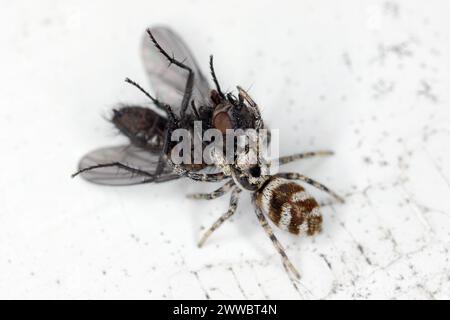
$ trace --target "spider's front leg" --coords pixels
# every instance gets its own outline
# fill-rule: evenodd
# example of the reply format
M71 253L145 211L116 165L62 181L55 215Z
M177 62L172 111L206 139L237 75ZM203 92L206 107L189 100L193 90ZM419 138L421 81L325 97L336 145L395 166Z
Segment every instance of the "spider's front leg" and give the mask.
M277 173L276 176L290 180L300 180L305 182L329 194L335 198L335 199L341 203L344 203L345 201L343 198L333 191L324 185L308 177L298 173Z
M238 96L239 100L241 103L245 100L250 106L253 109L255 118L255 129L258 130L264 128L264 125L259 107L244 89L237 85L238 93L239 91Z
M280 165L282 165L299 160L304 159L321 156L330 156L334 154L334 151L325 150L323 151L317 151L301 153L291 155L278 158L277 160L279 164Z
M209 182L217 182L222 181L228 177L222 172L208 174L206 173L201 173L193 172L185 168L181 165L176 165L172 163L172 165L174 173L179 175L180 176L186 177L196 181Z
M232 180L231 180L226 183L226 184L214 191L210 193L206 193L188 194L187 197L191 199L195 199L212 200L220 197L227 193L234 185L234 181Z

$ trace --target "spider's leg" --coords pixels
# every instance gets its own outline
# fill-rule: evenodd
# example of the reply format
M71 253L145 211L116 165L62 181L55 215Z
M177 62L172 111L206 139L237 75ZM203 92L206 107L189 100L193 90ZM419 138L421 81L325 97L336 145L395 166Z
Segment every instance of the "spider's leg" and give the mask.
M298 173L279 173L275 175L289 180L300 180L305 182L329 194L339 201L339 202L344 203L345 201L342 197L337 194L324 185L310 178Z
M203 193L191 194L187 195L188 198L195 199L199 199L210 200L215 199L222 196L228 192L234 185L234 181L232 180L231 180L226 183L226 184L214 191L210 193Z
M205 233L202 237L198 244L199 247L202 247L205 242L212 233L217 229L228 219L235 213L237 207L239 196L241 189L237 188L234 188L232 193L231 195L229 207L228 211L219 218Z
M260 208L256 206L256 213L258 220L268 236L272 242L275 248L280 255L282 259L283 265L289 275L289 271L296 277L294 278L300 279L300 274L294 266L290 261L283 247L274 234L272 229L268 223Z
M207 174L209 173L201 173L193 172L185 168L181 165L176 165L172 163L174 173L178 174L178 175L186 177L196 181L209 182L215 182L222 181L228 177L222 172L214 173Z
M281 157L277 160L279 164L280 165L282 165L292 162L303 159L305 159L318 156L330 156L334 154L334 153L335 152L326 150L324 151L319 151L300 153L287 156Z

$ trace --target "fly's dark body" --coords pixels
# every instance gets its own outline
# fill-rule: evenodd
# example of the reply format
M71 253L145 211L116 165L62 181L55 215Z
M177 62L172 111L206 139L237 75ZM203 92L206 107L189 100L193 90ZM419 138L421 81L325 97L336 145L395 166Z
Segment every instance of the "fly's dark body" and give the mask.
M113 110L112 122L121 133L130 139L131 144L150 151L160 151L164 143L164 134L167 123L167 119L149 108L145 108L138 106L126 106Z

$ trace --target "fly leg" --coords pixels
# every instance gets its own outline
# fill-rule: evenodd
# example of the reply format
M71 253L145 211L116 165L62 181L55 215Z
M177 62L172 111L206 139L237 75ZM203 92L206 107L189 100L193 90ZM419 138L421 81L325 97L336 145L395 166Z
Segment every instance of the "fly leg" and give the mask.
M173 131L177 126L177 120L176 116L169 105L161 102L152 96L136 82L126 77L126 82L134 86L143 93L158 107L166 112L168 117L168 123L164 135L164 142L162 150L161 150L157 168L154 173L154 176L159 176L163 171L166 161L165 157L168 152L169 142Z
M211 75L213 79L213 81L219 94L222 98L225 98L225 96L221 90L219 83L217 79L214 67L213 59L213 55L210 55L210 69Z
M139 175L148 178L143 181L143 183L151 182L155 180L155 175L152 174L146 171L131 167L119 162L112 162L110 163L99 164L88 167L81 169L74 173L71 177L73 178L85 172L101 168L114 167L127 171L134 175Z
M156 48L166 57L170 64L174 64L179 67L187 71L188 71L188 75L187 79L184 93L181 105L180 116L182 120L188 107L192 96L194 81L195 74L192 69L183 63L177 60L172 56L171 56L162 48L154 37L150 29L147 29L147 32Z

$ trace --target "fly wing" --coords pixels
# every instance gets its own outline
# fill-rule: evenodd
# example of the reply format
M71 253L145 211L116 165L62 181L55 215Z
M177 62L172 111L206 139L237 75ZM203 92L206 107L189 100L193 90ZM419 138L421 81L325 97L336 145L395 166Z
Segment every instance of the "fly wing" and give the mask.
M157 183L173 180L179 178L179 175L173 173L172 169L167 164L164 168L163 172L157 177L152 176L152 174L158 166L159 157L159 153L153 153L142 149L132 145L122 145L102 148L94 150L85 155L79 162L79 171L91 167L96 166L96 168L79 173L86 180L97 184L118 186L121 185L132 185L152 182ZM118 166L103 166L113 163L120 163L132 168L139 170L139 171L132 172ZM144 170L148 175L142 173Z
M175 65L169 65L169 61L158 50L154 45L147 33L145 33L142 43L142 57L144 66L156 95L159 100L170 105L176 113L179 113L188 75L187 71ZM204 76L188 47L177 34L167 27L152 27L150 29L156 40L165 51L179 61L190 67L195 74L192 98L198 106L205 106L209 105L209 100L210 88L207 80ZM191 108L188 108L188 112L191 112Z

